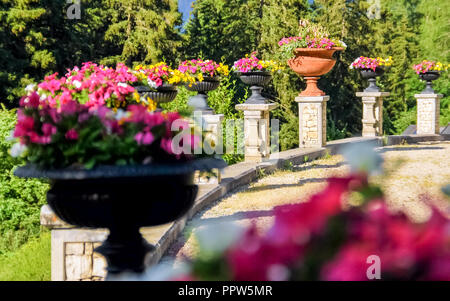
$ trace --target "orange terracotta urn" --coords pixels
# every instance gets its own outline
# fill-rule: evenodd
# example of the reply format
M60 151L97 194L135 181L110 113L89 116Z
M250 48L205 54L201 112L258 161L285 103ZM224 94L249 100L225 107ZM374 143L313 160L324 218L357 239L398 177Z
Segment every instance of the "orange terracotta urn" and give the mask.
M294 50L295 58L288 60L288 64L292 70L300 76L304 77L307 83L307 88L299 94L301 96L325 96L325 93L317 87L317 82L321 76L330 72L336 63L336 59L333 59L333 54L337 51L341 51L345 48L335 47L331 49L311 48L298 48Z

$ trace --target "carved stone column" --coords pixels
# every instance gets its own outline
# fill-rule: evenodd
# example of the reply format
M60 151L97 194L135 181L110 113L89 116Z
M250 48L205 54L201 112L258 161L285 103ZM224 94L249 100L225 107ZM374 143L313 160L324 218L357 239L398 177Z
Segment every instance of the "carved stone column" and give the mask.
M364 137L370 137L383 136L383 98L388 96L391 94L388 92L359 92L355 95L362 98L363 106L363 117L362 122L363 126L362 135Z
M270 111L278 107L279 104L269 103L267 104L242 104L236 105L236 109L244 112L244 122L245 144L245 162L262 162L270 157Z

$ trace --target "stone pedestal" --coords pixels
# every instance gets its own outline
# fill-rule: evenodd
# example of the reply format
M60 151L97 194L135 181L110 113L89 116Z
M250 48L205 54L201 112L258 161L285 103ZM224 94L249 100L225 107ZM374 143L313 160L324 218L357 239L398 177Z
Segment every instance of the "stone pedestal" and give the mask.
M383 136L383 98L388 96L391 94L388 92L359 92L355 95L362 98L363 105L362 134L363 137L370 137Z
M255 162L259 163L267 160L270 156L270 120L269 116L271 111L277 108L279 104L270 103L266 104L242 104L236 105L236 109L244 112L244 122L245 144L245 162Z
M330 97L328 96L300 96L295 98L295 100L299 105L299 148L309 148L324 147L326 144L326 130L327 126L326 111L326 104Z
M444 96L441 94L418 94L414 96L417 100L417 135L430 134L439 134L440 130L440 99Z
M223 114L201 114L201 121L197 120L197 122L202 122L202 129L205 134L205 141L205 146L202 150L208 154L223 154L223 126L222 126L224 118L225 118ZM209 173L196 172L195 177L195 184L219 184L221 181L221 175L219 170L214 169ZM195 114L193 119L197 119ZM211 173L215 175L213 177Z

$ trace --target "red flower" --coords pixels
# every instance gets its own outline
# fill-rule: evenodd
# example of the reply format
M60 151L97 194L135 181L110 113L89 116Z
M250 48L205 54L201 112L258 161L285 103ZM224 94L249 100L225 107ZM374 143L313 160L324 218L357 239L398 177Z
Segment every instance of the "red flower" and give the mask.
M31 95L22 97L20 101L20 106L23 107L27 107L38 108L40 104L40 97L37 92L33 92Z
M69 140L78 140L79 136L77 131L74 129L70 129L65 135L66 139Z
M369 246L358 243L343 246L335 259L328 263L322 268L321 275L321 279L327 281L367 281L367 270L369 266L367 263L367 258L372 255L377 255L371 251Z

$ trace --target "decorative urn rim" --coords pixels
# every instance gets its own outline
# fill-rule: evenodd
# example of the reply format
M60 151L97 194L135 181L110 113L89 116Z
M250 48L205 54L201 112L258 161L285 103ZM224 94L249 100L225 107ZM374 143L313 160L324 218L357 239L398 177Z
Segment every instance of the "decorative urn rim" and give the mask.
M314 52L327 51L333 50L334 51L343 51L346 49L343 47L332 47L331 49L323 48L296 48L295 47L294 52L304 51L305 50Z
M146 165L128 165L124 166L108 165L101 165L90 170L78 168L45 169L41 169L31 164L17 168L14 173L15 176L25 178L44 178L52 180L76 180L97 179L130 178L154 176L161 176L182 175L197 171L207 171L215 168L222 169L228 165L222 159L212 158L205 158L181 162L177 161L164 163L154 163Z
M295 57L304 56L308 56L321 58L326 59L330 59L332 58L334 53L340 51L345 51L345 48L341 47L334 47L330 49L322 48L297 48L293 50Z
M240 72L241 71L235 72L236 75L240 77L243 76L272 76L272 73L269 71L261 71L257 70L259 71Z
M373 69L369 68L362 68L359 70L363 78L373 78L382 76L385 72L385 70L384 68L379 66L380 67L376 67L375 72Z
M219 76L212 77L208 76L204 76L203 80L201 81L197 81L193 83L185 83L185 88L189 91L195 91L201 93L212 91L217 89L220 85L221 81L221 77Z
M177 91L177 86L179 85L167 84L163 84L162 86L158 87L155 89L153 89L147 86L136 86L135 88L138 93L155 92L170 92Z
M442 72L443 71L431 70L433 71L429 71L422 73L420 73L419 76L431 75L440 76Z
M203 79L202 83L203 82L220 82L221 78L220 76L216 76L210 77L212 76L205 76L204 74ZM196 81L196 83L201 83L200 81Z

